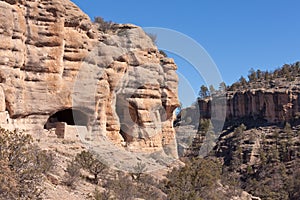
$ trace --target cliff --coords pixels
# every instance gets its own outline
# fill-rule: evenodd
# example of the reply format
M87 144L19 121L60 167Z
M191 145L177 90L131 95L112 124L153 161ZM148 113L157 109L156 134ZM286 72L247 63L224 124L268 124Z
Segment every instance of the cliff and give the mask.
M281 82L282 88L264 89L254 89L230 91L226 93L226 103L222 104L217 104L220 95L205 99L198 99L198 103L193 106L182 110L178 118L175 122L179 156L185 157L201 157L219 159L222 163L223 181L229 185L234 187L234 192L238 188L255 196L248 199L299 199L299 166L300 129L299 120L299 92L298 85L294 84L290 87L288 82ZM220 113L220 106L226 107L226 120L219 122L219 118L216 114ZM215 128L215 125L219 126L222 123L222 132ZM275 179L277 184L273 184Z
M199 99L193 106L183 109L175 122L179 154L184 157L197 157L202 156L208 158L213 158L221 160L224 181L235 188L239 188L255 196L253 199L299 199L299 194L298 169L300 156L299 151L300 128L299 123L299 83L298 70L297 73L293 73L293 80L286 79L284 74L275 77L274 73L269 74L273 78L266 80L253 80L243 85L238 82L229 87L230 91L228 91L223 95L218 91L210 97L203 99ZM284 68L288 70L295 69L299 70L298 63ZM226 115L223 121L218 121L223 114ZM222 123L222 130L215 128L215 125L219 126ZM219 103L222 98L227 100ZM226 109L226 114L222 111Z
M150 152L160 149L170 144L174 144L175 133L173 127L173 110L179 105L177 97L177 76L175 72L177 68L173 60L160 54L157 48L152 41L140 27L128 24L123 25L113 24L108 32L99 30L99 25L92 23L86 14L68 0L40 0L36 1L12 0L1 0L0 5L0 34L1 38L0 49L0 122L2 127L11 129L18 128L32 134L46 133L52 128L56 128L56 123L65 123L76 126L86 127L86 133L81 133L87 141L102 137L106 138L115 145ZM69 134L75 133L64 132L62 136ZM171 153L176 155L175 150ZM63 131L68 129L62 127Z
M244 118L252 119L257 120L257 119L262 120L269 123L276 123L280 122L289 121L293 119L299 115L300 107L300 95L299 91L295 90L287 89L255 89L251 90L246 90L234 92L228 92L226 96L227 101L226 114L226 118L228 121L232 121ZM211 118L211 100L204 100L200 99L198 102L200 111L200 115L205 118Z

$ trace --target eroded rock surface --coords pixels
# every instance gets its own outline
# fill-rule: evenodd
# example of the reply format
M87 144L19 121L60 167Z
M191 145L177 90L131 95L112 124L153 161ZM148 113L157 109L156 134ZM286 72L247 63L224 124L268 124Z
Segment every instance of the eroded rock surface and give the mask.
M91 138L105 136L115 144L148 151L163 147L174 142L173 111L178 106L176 65L172 59L166 58L161 54L151 40L140 27L132 25L120 25L114 24L112 30L106 33L98 30L96 25L91 22L87 15L68 0L9 1L0 1L0 97L1 126L12 129L17 127L29 131L43 131L45 125L49 120L54 123L61 120L50 118L57 112L70 109L80 111L86 120L86 128L92 133Z
M229 120L234 120L243 118L262 119L267 121L265 122L274 123L288 121L299 115L300 107L300 95L299 91L295 91L288 89L261 89L240 91L227 94L227 105L226 118ZM211 116L211 100L199 100L200 115L203 117L208 118Z

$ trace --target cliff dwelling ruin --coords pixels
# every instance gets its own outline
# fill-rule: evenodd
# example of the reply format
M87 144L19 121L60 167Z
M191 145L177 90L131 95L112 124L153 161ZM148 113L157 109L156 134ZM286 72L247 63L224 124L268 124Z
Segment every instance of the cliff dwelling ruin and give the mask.
M61 110L57 112L50 116L44 126L44 129L50 130L51 129L55 129L55 131L56 135L60 138L70 137L74 138L74 132L76 133L78 128L87 130L88 123L89 119L87 115L83 112L79 110L71 108ZM79 134L75 134L75 137L78 137L78 135Z

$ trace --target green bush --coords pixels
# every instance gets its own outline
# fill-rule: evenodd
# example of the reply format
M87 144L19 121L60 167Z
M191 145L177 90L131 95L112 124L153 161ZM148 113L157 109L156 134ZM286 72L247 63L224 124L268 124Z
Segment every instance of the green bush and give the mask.
M163 191L168 195L168 199L172 200L201 199L217 199L213 191L217 187L217 182L221 177L221 166L219 162L212 159L208 159L198 158L191 161L187 162L185 166L178 169L174 168L172 171L167 174L167 179L163 181L162 187Z

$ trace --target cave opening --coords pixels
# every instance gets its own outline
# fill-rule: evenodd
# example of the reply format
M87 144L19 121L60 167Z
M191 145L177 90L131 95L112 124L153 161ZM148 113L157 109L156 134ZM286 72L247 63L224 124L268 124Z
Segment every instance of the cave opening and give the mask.
M83 112L82 111L70 108L68 109L60 110L49 117L45 125L44 126L45 129L49 129L54 128L56 127L56 123L60 122L64 122L68 125L75 126L88 126L89 117Z

